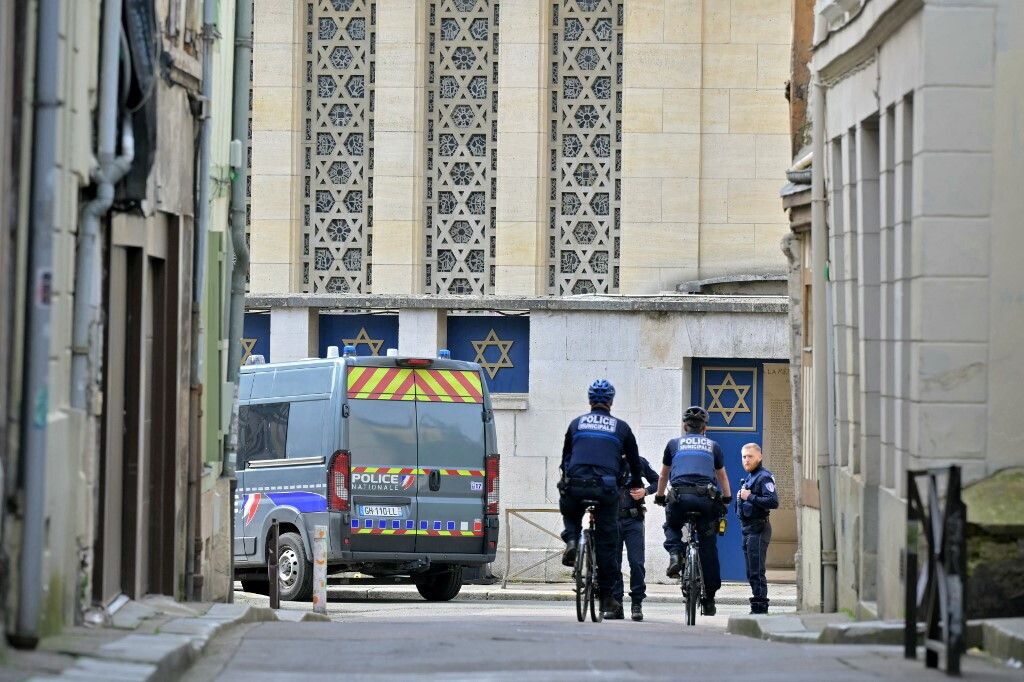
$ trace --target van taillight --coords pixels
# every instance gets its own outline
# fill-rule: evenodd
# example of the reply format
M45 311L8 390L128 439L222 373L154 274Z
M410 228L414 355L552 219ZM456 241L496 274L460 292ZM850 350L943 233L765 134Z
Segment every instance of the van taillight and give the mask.
M498 514L499 486L499 455L490 455L485 458L486 488L486 514Z
M329 509L333 511L348 511L350 502L350 454L345 451L338 451L332 458L328 476Z

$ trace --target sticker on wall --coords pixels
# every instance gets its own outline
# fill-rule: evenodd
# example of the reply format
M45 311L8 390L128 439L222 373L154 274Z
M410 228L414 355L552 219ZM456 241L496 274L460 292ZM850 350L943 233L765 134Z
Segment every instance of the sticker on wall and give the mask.
M702 403L709 415L708 430L731 431L757 431L757 402L758 380L756 367L720 367L706 366L701 368Z
M319 319L319 357L326 357L328 346L338 346L340 351L346 345L355 346L358 356L384 356L388 348L398 348L398 315L347 314L320 314Z
M448 344L453 359L473 361L481 365L490 391L494 393L526 393L529 389L529 316L448 316L447 331Z
M265 362L270 362L270 313L245 313L243 325L243 333L240 342L242 346L241 363L244 366L251 355L262 355Z

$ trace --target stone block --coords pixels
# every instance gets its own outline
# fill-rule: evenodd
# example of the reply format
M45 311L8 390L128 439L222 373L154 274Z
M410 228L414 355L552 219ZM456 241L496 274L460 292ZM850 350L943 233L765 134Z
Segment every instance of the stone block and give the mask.
M416 136L408 132L375 131L374 142L374 173L384 177L412 176L417 170L417 157L420 150L419 145L415 144Z
M642 368L683 368L685 359L692 355L692 350L685 325L681 324L677 315L651 313L642 315L640 322L639 337L645 339L645 343L641 344L637 358L638 365Z
M665 132L692 133L701 133L701 90L695 89L666 89L662 91L663 107L663 127Z
M418 58L423 50L422 44L411 43L379 43L376 59L376 82L389 87L414 88L420 89L423 83L419 75L424 67Z
M289 42L285 43L264 44L254 54L252 70L252 81L254 89L277 86L292 88L298 85L293 66L298 51L297 46Z
M308 358L317 356L319 346L318 315L315 309L303 308L273 308L271 312L271 339L270 356L276 362L283 362Z
M784 88L786 82L790 79L791 57L791 49L789 43L783 44L760 44L757 48L758 61L757 74L757 89L776 90Z
M547 97L546 92L536 87L508 87L500 89L499 100L498 130L500 134L520 132L525 133L536 133L542 130L541 125L544 120L543 111Z
M265 44L284 43L294 42L296 30L296 22L300 16L304 16L297 8L294 0L258 0L253 6L253 42L257 53Z
M423 278L421 266L409 264L390 264L378 263L375 259L374 268L373 292L383 294L404 294L421 293L423 289Z
M733 43L747 42L761 44L769 44L790 45L792 32L790 4L784 0L732 0L731 37Z
M924 10L921 34L923 58L923 82L935 85L964 85L987 86L992 84L994 73L994 44L995 22L994 8L980 7L966 8L929 6ZM952 51L948 46L956 44L958 49Z
M374 114L374 122L375 132L405 132L419 135L422 125L417 112L416 101L417 88L411 87L377 87L375 92L376 102L376 110ZM419 145L410 145L416 147Z
M702 91L701 100L701 132L708 134L730 133L730 91L726 89L715 89L707 88Z
M755 136L755 177L761 179L767 179L779 181L785 178L785 172L791 163L790 154L790 136L783 134L762 134Z
M732 89L739 88L754 89L757 85L758 63L757 46L745 44L707 44L704 49L703 86L709 88L723 88Z
M261 199L252 203L251 220L271 219L290 220L294 217L293 209L292 180L291 176L263 175L254 174L251 179L252 195Z
M374 221L416 221L420 219L419 185L416 178L411 175L391 176L376 174L374 180Z
M755 136L747 134L706 134L701 137L701 177L716 179L741 178L752 178L755 174Z
M374 279L376 285L377 279L377 266L384 264L392 265L409 263L416 247L417 234L415 222L409 221L381 221L375 221L374 232Z
M655 267L662 269L686 270L696 266L698 258L697 250L699 229L697 223L624 223L622 230L623 241L622 260L624 265L636 267Z
M640 417L639 426L649 427L667 427L671 430L677 430L681 422L683 410L682 397L685 394L682 369L662 368L641 368L637 368L639 390L645 397L640 406Z
M541 199L541 194L537 183L534 179L528 180L510 178L499 181L499 192L515 190L516 200L499 202L496 208L497 220L501 222L535 222L538 218L538 211ZM501 189L503 185L507 190Z
M754 230L754 259L756 264L757 272L764 273L783 273L787 265L787 260L781 249L782 240L790 233L789 225L785 223L779 223L774 225L756 224Z
M501 32L502 37L507 36L509 41L542 43L546 37L545 33L546 27L543 16L544 3L527 0L520 2L506 2L502 4L500 12Z
M730 133L781 134L788 131L789 121L788 105L781 88L776 90L733 90L730 94Z
M495 295L524 296L537 296L546 294L546 288L539 284L543 269L538 266L517 266L503 265L499 263L496 267ZM501 229L501 223L499 223L499 234Z
M518 193L523 182L519 178L535 184L537 178L542 176L540 172L544 136L534 132L505 132L500 135L501 145L498 157L499 192L504 191L509 199L519 204ZM505 183L504 178L515 178L516 180Z
M933 341L947 341L986 342L988 338L988 307L976 304L987 298L987 280L962 278L918 278L911 282L911 338ZM956 316L947 313L951 310L957 310Z
M293 101L294 88L288 87L260 87L253 89L253 110L252 115L254 132L268 130L285 131L298 130L301 121L293 115L294 110Z
M250 262L255 263L290 263L293 256L294 233L292 231L296 224L287 220L253 220L251 224L250 245Z
M699 88L701 75L701 57L699 45L683 44L626 44L624 50L624 88Z
M291 279L291 264L277 263L252 263L250 267L250 292L271 294L282 293L289 293L293 291Z
M700 231L700 277L710 277L734 273L752 265L754 258L754 224L702 224Z
M730 223L776 223L785 218L781 202L778 196L780 181L774 180L730 179L728 187L728 217Z
M539 239L537 222L510 222L499 222L496 234L496 262L497 266L517 265L534 266L538 258Z
M623 135L623 175L630 177L697 177L699 170L699 135L678 133L647 134L643 133L632 133Z
M657 223L662 219L662 185L663 181L659 178L642 178L625 176L621 179L622 193L622 222Z
M956 277L986 277L989 272L989 260L991 220L987 219L921 217L913 221L911 227L911 243L912 272L925 277L943 276Z
M563 361L568 358L565 341L568 335L567 318L566 313L560 312L547 312L540 311L531 313L530 318L531 335L530 350L531 362L540 361L552 361L556 363Z
M518 42L522 38L511 33L511 39L517 42L503 43L500 60L499 81L499 106L501 106L502 93L507 88L543 89L546 85L545 77L549 67L546 60L546 54L540 42ZM506 24L505 5L502 5L501 36L505 36L507 29Z
M629 88L623 92L623 128L625 132L654 133L661 132L663 123L663 91L659 89Z
M923 87L917 95L920 109L919 122L914 128L914 149L925 151L936 151L991 152L993 145L993 90L988 87ZM949 131L957 131L952 136Z
M284 176L290 179L293 173L293 161L297 151L293 145L295 141L293 132L286 130L264 130L254 129L252 135L252 171L254 175L273 176Z
M891 645L895 646L903 643L904 624L900 621L862 621L860 622L830 624L825 627L819 638L819 643L826 644Z
M911 378L910 399L934 402L983 402L987 399L988 353L988 344L942 343L918 343L911 346Z
M666 178L661 181L661 218L667 222L680 223L697 223L700 219L699 212L701 181L694 178Z
M703 31L702 36L704 44L727 43L731 42L731 0L717 0L716 2L702 3L703 13Z
M501 501L503 509L545 507L549 503L545 492L549 484L553 489L557 481L548 481L547 466L547 457L533 457L507 456L500 459ZM528 534L532 541L526 547L546 546L547 538L544 534L531 528L527 531L524 523L524 533ZM521 534L513 539L516 545L523 546L524 536ZM560 441L566 424L561 433L551 434L553 440ZM543 519L548 520L550 516L537 514L535 520Z
M620 282L619 293L626 295L648 295L661 292L661 268L632 266L628 265L620 266Z
M910 412L912 439L917 435L917 444L913 451L926 454L930 461L943 459L964 460L980 460L985 458L986 419L987 409L984 404L958 403L911 403ZM928 466L939 466L937 463Z
M662 40L666 43L688 43L699 44L701 40L701 24L703 19L701 9L701 0L672 0L664 3L664 27Z
M664 39L665 11L663 0L634 0L625 6L624 28L623 32L626 43L662 43Z
M418 43L422 44L422 37L417 24L422 15L418 7L422 5L416 0L391 0L386 3L380 3L377 7L377 41L378 45L393 43L406 45Z
M924 152L915 156L913 186L915 215L934 216L985 217L991 213L990 191L993 167L991 154L954 152L948 153Z
M729 185L728 180L701 179L700 184L700 194L699 198L700 208L700 222L705 223L728 223L728 196Z
M399 311L399 354L403 356L415 356L436 357L438 349L447 346L446 336L447 330L446 322L447 318L444 310L426 309L404 309Z

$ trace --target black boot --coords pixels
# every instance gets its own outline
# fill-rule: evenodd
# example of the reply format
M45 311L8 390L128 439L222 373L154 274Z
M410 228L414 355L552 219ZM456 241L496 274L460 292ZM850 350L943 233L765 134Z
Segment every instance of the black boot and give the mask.
M752 615L763 615L768 613L768 601L756 601L751 598L750 603L751 608L750 613Z
M624 619L624 614L622 604L613 597L609 596L602 599L601 610L603 619L610 620L619 620Z
M672 552L670 555L670 562L666 574L668 578L678 578L682 569L684 560L682 553L678 552Z
M636 601L631 603L631 617L633 621L639 622L643 620L642 602Z
M577 541L573 539L566 542L566 546L562 556L562 566L574 567L577 553Z
M703 615L708 616L712 616L716 615L717 611L715 601L713 596L702 601L702 611Z

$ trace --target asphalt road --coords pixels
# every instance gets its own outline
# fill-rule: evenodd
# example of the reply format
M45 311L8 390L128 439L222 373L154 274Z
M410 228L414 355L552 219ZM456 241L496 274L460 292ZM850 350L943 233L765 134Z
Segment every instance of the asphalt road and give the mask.
M895 680L949 680L943 673L925 670L921 662L905 662L898 648L778 644L725 634L728 614L746 612L745 607L722 607L716 617L699 619L697 627L685 628L681 604L647 604L645 622L637 623L627 620L597 624L576 622L573 603L540 601L468 601L437 604L405 599L401 601L330 601L331 623L265 623L240 627L215 640L185 680L255 681L300 677L305 680L555 680L749 679L764 682ZM1019 670L1010 670L973 656L965 662L965 680L1021 679ZM265 604L265 598L238 593L237 600ZM293 608L309 608L304 604L287 604Z

